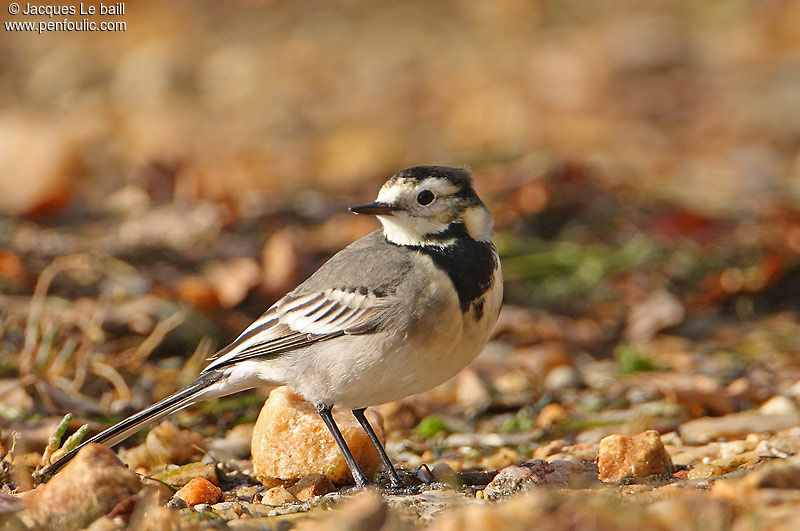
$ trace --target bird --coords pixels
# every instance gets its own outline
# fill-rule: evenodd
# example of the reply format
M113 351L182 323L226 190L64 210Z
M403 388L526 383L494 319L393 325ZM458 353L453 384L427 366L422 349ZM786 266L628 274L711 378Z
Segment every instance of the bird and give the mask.
M315 406L348 465L357 489L369 483L352 455L332 415L332 407L350 409L376 449L390 480L390 489L401 490L406 488L366 417L365 408L427 391L453 377L482 351L492 332L502 304L503 286L500 258L492 241L493 217L474 189L472 175L467 169L439 166L415 166L395 173L380 189L375 202L348 208L351 213L376 216L382 226L341 250L292 291L280 299L229 344L214 354L195 382L93 436L40 471L41 475L53 475L87 444L98 443L113 446L148 425L197 402L258 387L271 388L284 385Z

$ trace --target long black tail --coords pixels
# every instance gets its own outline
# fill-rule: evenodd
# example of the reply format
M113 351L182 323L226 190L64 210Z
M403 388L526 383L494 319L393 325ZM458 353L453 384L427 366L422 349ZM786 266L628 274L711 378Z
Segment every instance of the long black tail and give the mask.
M100 443L112 446L124 440L142 428L149 425L174 412L189 406L204 398L210 398L209 394L210 388L224 378L224 373L219 371L210 371L200 375L192 384L145 409L134 414L85 441L72 450L39 471L39 475L46 476L54 474L68 462L86 445L92 443ZM228 392L217 392L212 396L218 396L235 392L236 388Z

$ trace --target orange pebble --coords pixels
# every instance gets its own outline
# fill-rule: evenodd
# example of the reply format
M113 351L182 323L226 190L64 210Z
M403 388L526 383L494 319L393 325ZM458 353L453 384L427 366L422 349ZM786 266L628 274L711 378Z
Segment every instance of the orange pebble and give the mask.
M189 507L201 503L212 504L218 502L222 497L222 493L221 489L206 479L200 477L196 477L192 479L177 492L175 496L183 500Z

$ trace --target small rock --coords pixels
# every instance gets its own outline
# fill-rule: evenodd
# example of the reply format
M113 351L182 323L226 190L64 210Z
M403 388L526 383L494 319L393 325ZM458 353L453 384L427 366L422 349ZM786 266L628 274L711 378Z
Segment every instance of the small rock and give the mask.
M130 517L141 498L140 494L131 495L118 502L106 516L112 519L119 518L126 522L130 521Z
M371 531L381 529L388 516L388 509L381 495L374 488L369 488L347 500L335 510L317 520L307 520L299 521L295 529L299 531L310 531L317 530L321 531L336 530L359 531Z
M574 491L555 489L534 489L529 492L498 503L472 503L443 512L426 530L431 531L459 531L477 529L521 531L530 529L557 530L567 530L672 529L665 525L654 526L651 520L642 518L640 509L633 504L624 505L610 496L592 491Z
M200 477L216 485L219 484L218 479L216 465L210 462L206 463L196 462L190 464L178 467L174 467L165 471L152 474L152 477L167 484L172 487L177 488L183 487L193 479Z
M175 497L184 501L187 506L193 506L201 503L210 504L215 503L222 498L222 493L221 489L206 479L198 477L193 479L176 492Z
M602 481L618 481L625 478L645 477L658 474L667 474L672 472L673 466L669 455L664 447L658 432L654 430L649 430L632 437L627 437L620 435L611 435L602 439L598 447L598 461L599 476Z
M536 420L536 425L541 428L548 428L558 421L566 419L568 415L566 409L561 404L555 403L551 403L544 406L539 413Z
M783 433L766 441L760 440L758 444L765 444L769 446L768 453L772 454L779 458L779 453L788 455L800 454L800 427L798 427Z
M431 471L431 473L435 481L449 486L453 488L458 488L460 485L460 481L457 474L450 465L440 460L439 462L435 463Z
M750 527L741 520L733 522L736 509L733 505L719 499L715 499L692 490L674 484L660 487L655 491L666 491L654 495L654 500L646 505L646 513L656 519L648 521L649 525L643 524L641 516L629 524L626 528L641 529L679 530L687 528L686 524L690 522L689 527L693 529L715 530L736 529L741 525L743 529ZM768 526L762 527L759 519L759 525L751 526L762 529L775 529ZM753 514L749 514L743 519L753 518ZM658 496L667 496L659 500Z
M287 503L296 502L297 498L282 485L280 485L275 487L271 488L264 492L261 503L265 505L275 506L279 506Z
M87 526L96 519L112 510L119 501L141 490L141 483L137 475L124 466L109 448L96 444L89 444L81 450L71 462L47 483L39 486L22 500L29 507L19 514L20 519L29 527L40 529L79 529Z
M243 515L246 516L246 520L252 520L256 518L262 518L267 517L275 511L275 506L259 503L261 502L254 502L240 501ZM272 526L254 527L243 526L249 529L272 529Z
M271 392L257 419L251 446L254 475L267 486L274 486L278 484L299 479L314 474L324 474L331 482L344 482L351 479L350 471L336 444L314 407L286 387L278 387ZM377 472L381 466L378 455L366 434L350 412L334 410L334 417L348 446L362 470L368 476ZM369 409L366 415L380 440L384 440L382 417Z
M144 443L132 448L119 451L120 459L127 464L131 469L136 470L143 468L149 470L163 464L173 464L182 465L187 463L192 459L199 456L201 452L198 448L204 448L203 440L197 433L178 429L170 421L163 421L150 431L147 435Z
M790 489L800 489L800 462L796 458L791 461L784 461L775 463L764 467L751 474L746 475L743 479L745 485L757 488Z
M237 305L246 297L250 290L259 284L261 268L254 259L247 257L239 257L223 262L214 262L205 268L205 275L213 287L220 305L227 309Z
M491 400L491 395L488 387L479 374L473 369L468 368L460 372L457 377L456 396L457 402L460 407L467 411L479 411L488 406Z
M543 459L549 456L562 451L565 446L565 443L563 439L555 439L537 448L533 452L533 457L537 459Z
M104 515L93 522L87 527L84 529L87 531L118 531L122 527L119 522L115 522L115 519L108 516L109 515Z
M477 461L477 466L485 470L499 470L512 465L521 461L526 458L515 449L507 447L500 447L490 454L484 456ZM453 463L455 469L460 471L463 462L457 461Z
M693 480L709 478L724 475L736 469L736 467L732 468L720 463L701 463L692 468L687 472L686 477L689 480Z
M154 531L184 529L186 525L179 512L164 506L153 503L146 503L137 508L133 514L127 529L134 529L144 531Z
M541 458L549 461L560 460L564 460L574 462L595 462L597 459L597 444L583 442L565 446L563 440L555 440L548 444L535 450L533 456L535 458Z
M800 380L798 380L798 381L791 385L786 393L790 396L796 398L800 398Z
M12 418L29 415L34 407L34 403L33 399L26 391L24 385L19 385L19 379L0 379L0 413L6 418ZM4 280L0 270L0 283Z
M537 487L546 486L564 488L585 488L597 482L596 476L579 463L558 460L550 462L539 459L533 459L520 466L510 466L502 470L498 474L483 491L486 498L491 500L496 499Z
M735 410L736 402L733 396L726 388L721 386L716 379L706 375L698 374L687 375L681 372L655 371L630 376L626 380L637 386L658 391L671 401L685 409L691 416L698 416L704 409L716 415L729 414Z
M629 313L624 334L626 341L633 343L640 343L649 339L657 332L665 328L679 324L684 318L685 310L681 301L666 290L660 290L652 293L644 299L633 305Z
M749 496L752 496L752 489L743 482L741 478L723 478L713 482L710 493L710 497L714 499L724 499L734 501L742 500Z
M227 491L227 495L231 498L241 501L246 501L250 502L254 500L258 494L263 492L264 490L263 486L259 485L253 485L241 484Z
M326 494L334 490L333 485L324 474L313 474L302 478L295 484L288 488L289 493L293 495L299 501L303 501Z
M233 520L239 518L244 512L243 506L238 502L226 502L215 503L211 508L222 520Z
M575 388L580 387L583 383L579 372L573 367L569 365L559 365L549 371L545 379L545 387L549 390L554 391L562 389Z
M788 415L797 414L800 410L795 402L790 398L780 395L776 395L771 398L762 404L757 410L763 414L770 415Z
M409 430L418 425L420 421L431 413L426 402L418 395L413 395L402 400L390 402L381 405L376 408L384 419L384 426L385 431L400 430Z
M210 453L219 459L229 458L240 459L247 459L250 455L250 448L254 426L253 422L244 424L239 424L230 429L223 438L212 439L207 446Z
M159 205L124 219L115 231L107 234L104 243L113 253L118 249L128 249L141 246L152 247L165 247L178 250L185 250L217 240L223 222L221 208L217 205L210 202L197 202L191 203L172 202Z
M4 493L0 493L0 522L4 517L23 510L27 507L18 497Z
M702 446L680 446L670 448L673 462L684 465L693 466L702 463L707 463L722 459L727 459L754 450L760 441L756 435L743 440L710 443Z
M687 444L704 444L717 439L726 438L742 438L748 434L755 433L774 432L800 425L800 412L796 411L788 413L774 414L766 414L761 411L744 411L717 417L707 417L690 420L682 424L679 429L680 438Z
M739 470L750 470L764 462L765 458L775 457L781 451L771 447L765 440L759 443L756 436L748 436L747 440L733 441L725 443L712 443L705 446L710 447L707 452L695 452L693 459L691 453L682 452L676 455L684 462L688 456L691 461L692 467L687 474L687 479L691 480L718 476ZM697 458L706 453L705 457Z

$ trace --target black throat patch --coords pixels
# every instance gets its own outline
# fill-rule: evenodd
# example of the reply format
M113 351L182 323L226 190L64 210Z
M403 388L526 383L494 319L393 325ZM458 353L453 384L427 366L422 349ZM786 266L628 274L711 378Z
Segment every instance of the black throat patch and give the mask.
M483 299L479 300L486 291L490 289L494 281L494 272L498 265L494 252L494 246L491 242L477 241L469 236L461 223L452 225L448 230L441 234L443 240L451 240L450 244L443 246L432 245L416 246L407 246L431 257L435 265L448 275L457 293L462 312L467 312L473 303L477 306L473 309L476 319L480 320L483 314Z

